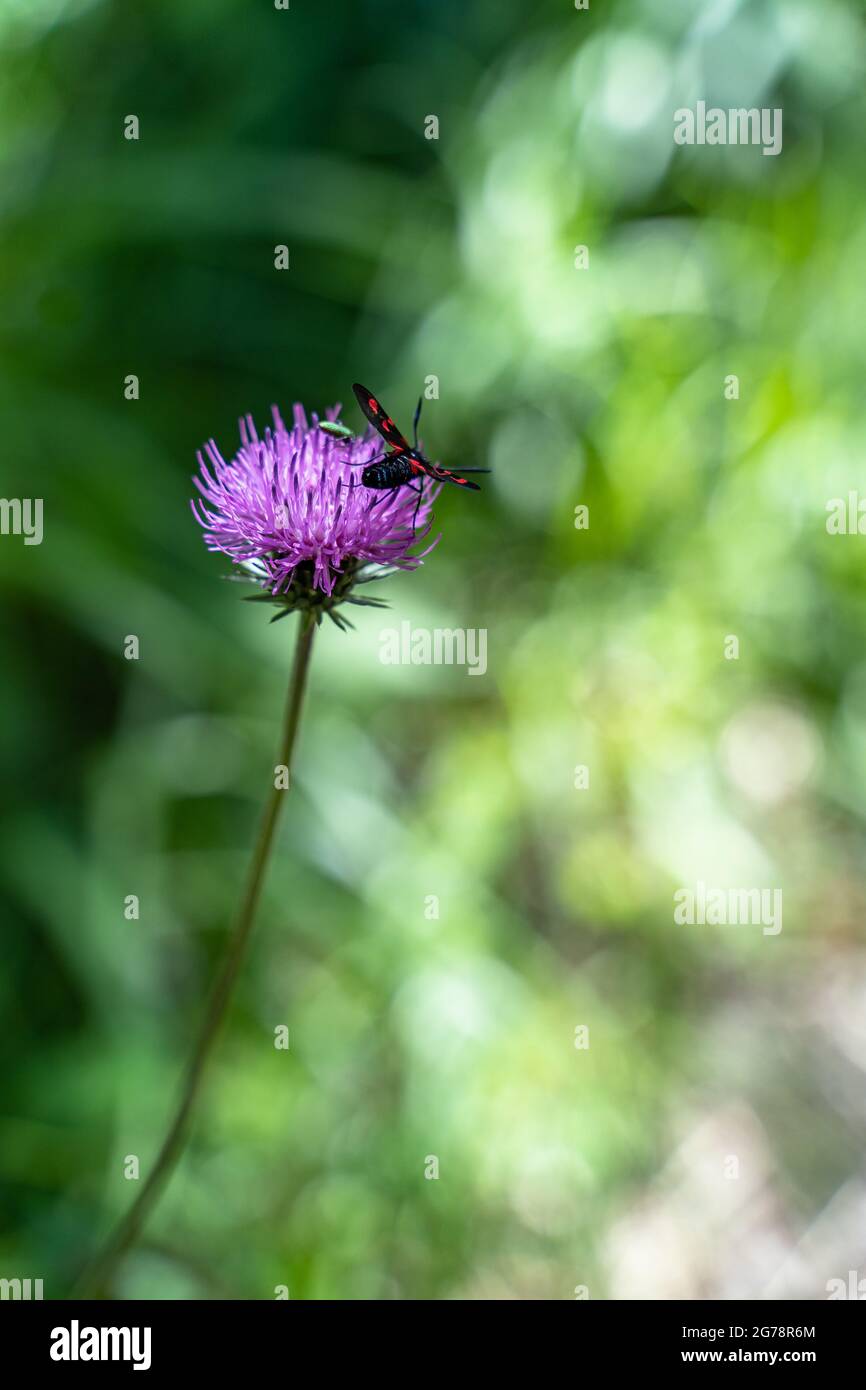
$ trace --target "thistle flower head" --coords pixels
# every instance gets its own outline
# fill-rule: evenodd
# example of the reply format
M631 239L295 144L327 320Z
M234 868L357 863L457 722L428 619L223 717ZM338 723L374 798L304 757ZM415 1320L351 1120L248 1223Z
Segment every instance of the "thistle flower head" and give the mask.
M417 492L407 487L385 492L372 490L361 484L362 467L382 454L382 443L371 429L361 436L339 439L320 429L316 414L309 425L302 406L295 404L291 429L286 427L276 407L272 407L273 423L260 439L250 414L240 421L241 446L231 461L226 463L213 439L197 454L200 470L194 481L201 496L192 501L192 511L203 528L207 548L227 554L263 591L259 598L277 604L286 612L298 607L333 613L338 601L375 602L348 597L355 584L400 569L414 569L438 541L438 537L419 553L412 548L428 536L432 523L432 501L440 488L426 479L420 503ZM326 420L335 421L340 407L326 411Z

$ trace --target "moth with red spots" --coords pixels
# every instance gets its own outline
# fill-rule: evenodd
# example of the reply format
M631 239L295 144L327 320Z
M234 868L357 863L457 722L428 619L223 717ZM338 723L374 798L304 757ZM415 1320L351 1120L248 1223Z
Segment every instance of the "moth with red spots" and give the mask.
M413 445L409 443L373 393L359 383L353 383L353 390L362 412L391 449L377 458L366 463L361 478L362 485L372 489L390 491L406 485L420 494L415 510L415 518L423 496L423 479L427 477L442 482L447 482L466 489L479 490L479 485L464 477L463 473L489 473L487 468L468 468L458 474L427 459L421 451L418 442L418 426L423 398L419 398L413 419Z

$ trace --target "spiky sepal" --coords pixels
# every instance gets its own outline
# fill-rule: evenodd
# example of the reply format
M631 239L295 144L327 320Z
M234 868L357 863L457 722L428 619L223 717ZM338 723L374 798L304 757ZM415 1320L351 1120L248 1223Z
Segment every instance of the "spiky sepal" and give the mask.
M356 586L386 577L395 572L396 567L359 562L348 558L343 565L330 594L326 594L314 584L314 567L312 562L302 562L295 568L289 589L276 593L269 590L245 596L246 601L268 604L279 609L269 621L275 622L295 611L308 613L318 625L326 614L342 631L354 625L342 614L336 611L342 603L379 608L388 608L384 600L354 595ZM262 584L262 572L257 561L244 562L250 583Z

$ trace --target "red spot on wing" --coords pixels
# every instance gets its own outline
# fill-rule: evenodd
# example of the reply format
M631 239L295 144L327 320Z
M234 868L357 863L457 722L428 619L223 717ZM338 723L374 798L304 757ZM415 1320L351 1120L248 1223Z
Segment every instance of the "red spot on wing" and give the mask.
M458 485L475 490L479 490L478 485L459 475L448 469L443 468L439 468L434 476L446 479Z

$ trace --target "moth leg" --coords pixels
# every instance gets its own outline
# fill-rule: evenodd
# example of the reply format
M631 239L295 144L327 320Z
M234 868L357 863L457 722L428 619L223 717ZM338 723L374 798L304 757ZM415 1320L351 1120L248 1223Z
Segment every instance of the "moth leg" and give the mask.
M407 484L412 491L418 491L418 498L413 515L412 526L413 536L416 529L416 525L418 513L423 497L423 482L419 480L417 489L411 484Z

